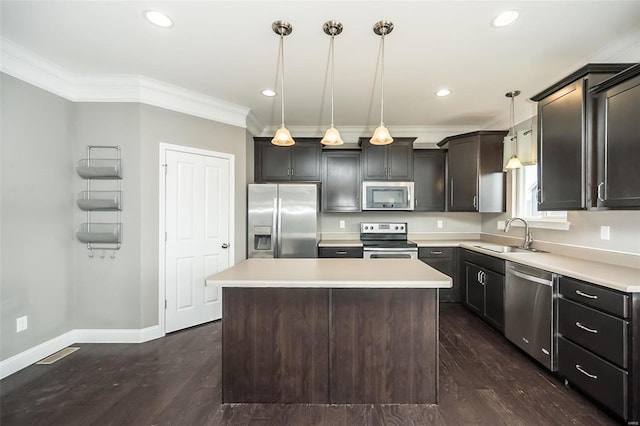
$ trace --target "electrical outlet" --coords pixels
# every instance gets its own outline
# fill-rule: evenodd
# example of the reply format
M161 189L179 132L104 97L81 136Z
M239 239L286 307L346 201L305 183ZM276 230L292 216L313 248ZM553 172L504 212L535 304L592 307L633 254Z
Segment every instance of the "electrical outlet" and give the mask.
M603 240L610 240L610 226L601 226L600 229L600 238Z
M16 319L16 332L21 332L27 329L28 327L28 318L26 315Z
M438 229L442 229L443 227L443 220L437 220L437 227Z
M504 230L505 226L505 221L499 221L501 220L497 221L497 229L500 230Z
M339 227L340 229L344 229L345 227L345 220L340 220L339 223Z

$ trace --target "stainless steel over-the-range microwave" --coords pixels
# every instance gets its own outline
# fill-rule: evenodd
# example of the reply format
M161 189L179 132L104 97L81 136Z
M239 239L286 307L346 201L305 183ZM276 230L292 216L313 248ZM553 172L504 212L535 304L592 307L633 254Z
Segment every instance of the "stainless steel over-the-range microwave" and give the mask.
M375 181L364 181L362 188L362 210L414 210L414 201L413 197L414 187L414 182Z

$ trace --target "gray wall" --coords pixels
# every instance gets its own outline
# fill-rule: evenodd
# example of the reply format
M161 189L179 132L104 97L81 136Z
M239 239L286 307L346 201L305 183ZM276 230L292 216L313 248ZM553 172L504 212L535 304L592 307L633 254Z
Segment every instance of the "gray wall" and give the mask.
M247 174L245 129L219 123L151 106L141 105L141 120L142 126L141 145L140 177L142 186L140 215L144 219L140 230L141 252L141 267L139 280L141 295L141 327L158 324L158 260L159 244L158 233L159 225L158 221L159 165L159 143L167 143L187 146L235 155L235 241L233 242L235 261L238 262L246 257L246 192Z
M0 359L5 359L66 332L72 328L73 298L73 264L72 247L75 242L73 216L74 204L73 181L75 172L71 152L73 103L1 73L0 77L1 91L1 197L0 218L1 225L0 320ZM16 318L28 314L28 330L16 334Z
M251 149L244 129L136 103L73 103L2 73L2 128L0 233L1 245L0 321L1 326L0 359L3 360L73 329L138 329L158 324L159 206L159 144L163 142L232 154L235 158L235 239L232 243L236 262L245 257L247 150ZM79 159L85 158L87 145L119 145L122 151L123 177L121 184L123 195L123 243L115 258L96 256L90 259L85 245L75 240L74 229L87 218L75 204L75 195L86 188L86 182L75 173L74 166ZM19 334L15 332L16 317L29 315L29 329ZM107 212L93 215L95 221L113 221L116 215ZM108 189L111 183L94 181L91 189Z
M89 258L86 245L77 241L73 244L75 289L74 294L75 328L88 329L107 329L140 328L140 310L139 273L141 266L140 225L140 199L141 195L140 162L141 106L134 103L76 103L73 157L75 162L87 156L87 145L115 145L121 147L123 174L121 185L123 198L122 203L123 245L115 254L115 259L111 259L108 252L103 260L99 253L93 258ZM95 222L115 222L116 214L112 212L92 213ZM114 189L114 181L98 181L92 180L92 189ZM73 195L86 188L86 181L76 174L74 178ZM74 212L74 226L86 221L86 213L75 207ZM109 151L102 151L97 156L111 155Z

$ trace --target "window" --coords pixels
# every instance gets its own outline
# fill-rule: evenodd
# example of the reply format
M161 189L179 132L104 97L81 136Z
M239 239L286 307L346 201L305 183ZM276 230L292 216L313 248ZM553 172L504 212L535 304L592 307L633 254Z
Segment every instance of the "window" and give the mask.
M566 228L567 220L567 211L538 211L537 206L537 193L538 189L537 180L537 169L536 165L527 165L515 171L513 175L515 182L514 186L515 210L515 216L522 217L534 222L534 226L539 227L546 227L559 228L556 226L545 226L545 224L551 224L556 223L565 224L565 226L560 226L561 230Z

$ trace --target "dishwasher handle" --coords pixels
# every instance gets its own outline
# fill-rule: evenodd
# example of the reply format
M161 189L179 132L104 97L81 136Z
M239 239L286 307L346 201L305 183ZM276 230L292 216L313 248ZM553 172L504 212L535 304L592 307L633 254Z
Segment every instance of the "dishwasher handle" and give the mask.
M540 284L548 286L552 286L553 285L553 281L552 280L548 280L520 272L513 269L508 269L508 273L520 278Z

